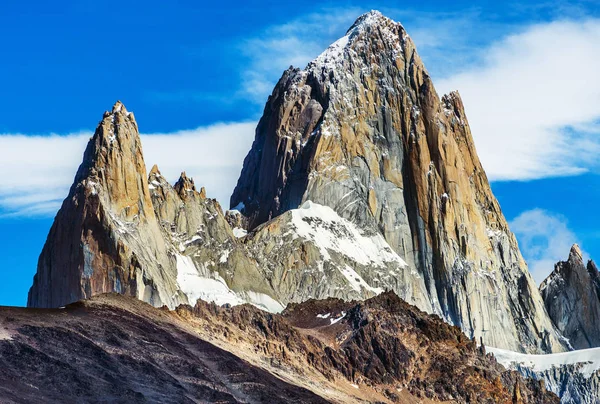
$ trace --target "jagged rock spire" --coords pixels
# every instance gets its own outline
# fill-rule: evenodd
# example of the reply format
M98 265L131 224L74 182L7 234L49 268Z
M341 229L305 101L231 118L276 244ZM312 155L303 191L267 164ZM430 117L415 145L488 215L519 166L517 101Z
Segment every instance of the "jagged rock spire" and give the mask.
M165 244L162 239L151 201L138 126L134 117L119 100L109 112L105 112L86 148L83 159L69 193L55 219L39 259L37 271L29 293L28 307L57 307L103 292L119 292L139 297L151 303L160 303L172 306L177 302L186 302L185 297L180 301L174 274L167 275L173 268L169 261ZM155 283L152 279L165 279Z
M576 243L571 249L568 260L559 262L555 265L554 270L540 285L540 289L548 314L556 326L570 342L574 349L584 349L600 346L600 275L595 263L590 260L585 266L582 251Z
M574 244L570 249L569 260L572 263L579 264L583 265L583 254L578 244Z

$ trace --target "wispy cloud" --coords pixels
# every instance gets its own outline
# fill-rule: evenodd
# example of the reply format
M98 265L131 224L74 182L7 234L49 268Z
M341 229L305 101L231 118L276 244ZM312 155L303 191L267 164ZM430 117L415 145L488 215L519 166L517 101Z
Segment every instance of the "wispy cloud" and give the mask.
M0 135L0 170L2 177L0 184L0 216L27 216L52 215L57 211L67 194L83 155L85 147L92 133L84 132L62 136L56 135L46 136ZM170 133L142 135L145 162L150 167L157 163L162 172L170 181L175 182L181 171L186 171L188 175L194 177L196 184L207 187L208 196L217 198L226 209L229 204L229 196L235 185L245 156L250 148L254 135L255 123L222 123L190 130L186 130Z
M510 227L515 234L519 242L521 250L529 266L529 269L535 280L539 284L551 273L556 263L567 259L571 246L579 242L575 234L569 227L567 219L560 215L540 209L533 209L522 213L510 222Z
M317 12L307 14L283 24L268 27L253 37L245 40L240 44L240 51L247 61L246 66L241 75L241 87L240 94L259 104L264 103L284 70L291 66L302 68L329 46L333 42L344 34L362 12L359 8L346 8L344 9L323 9Z
M600 113L600 44L600 20L581 21L562 21L532 26L520 33L509 36L482 50L483 62L469 67L464 71L439 82L438 87L442 92L458 89L463 98L479 154L491 180L521 180L578 174L596 166L595 156L600 150L600 141L597 136Z

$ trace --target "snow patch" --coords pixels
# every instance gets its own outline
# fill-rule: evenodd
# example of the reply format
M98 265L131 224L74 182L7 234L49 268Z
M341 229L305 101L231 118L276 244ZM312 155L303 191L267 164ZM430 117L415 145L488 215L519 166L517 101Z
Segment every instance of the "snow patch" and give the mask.
M348 44L350 39L350 35L346 35L336 41L332 44L322 53L315 59L314 63L318 64L317 65L329 68L333 68L343 57L344 51Z
M277 313L283 311L284 307L278 302L269 296L265 294L252 291L247 291L237 294L228 287L225 281L218 273L214 272L211 278L201 275L190 257L176 254L177 270L177 282L181 291L186 295L190 304L194 305L199 298L208 302L213 302L218 305L223 305L228 304L232 306L249 303L263 310L270 312Z
M4 341L9 341L13 339L11 333L6 329L0 328L0 341L6 340Z
M342 311L340 317L333 319L335 318L330 319L330 325L333 325L337 323L342 320L346 316L346 312Z
M236 227L233 229L233 233L236 238L241 238L246 236L248 231L242 228Z
M222 263L226 263L228 260L229 255L231 252L231 250L227 250L223 251L219 259L219 262Z
M330 317L331 315L331 313L326 313L328 314L317 314L317 318L326 319Z
M380 288L376 288L372 287L366 283L362 277L348 265L344 268L340 269L340 271L348 281L351 287L357 292L361 292L362 288L366 289L376 294L380 294L384 292L384 290Z
M576 370L580 373L587 379L591 377L596 371L600 369L600 348L594 348L554 354L538 355L524 354L497 348L490 347L486 347L487 352L493 353L499 363L508 368L514 368L515 364L528 368L535 372L542 372L563 366L580 364L581 366Z
M314 203L307 200L299 209L291 210L292 223L296 230L294 237L299 237L314 242L325 260L331 260L330 251L339 253L362 265L367 265L379 267L385 267L387 263L394 262L403 267L407 267L406 262L397 254L391 248L381 234L366 237L354 224L338 215L332 208Z

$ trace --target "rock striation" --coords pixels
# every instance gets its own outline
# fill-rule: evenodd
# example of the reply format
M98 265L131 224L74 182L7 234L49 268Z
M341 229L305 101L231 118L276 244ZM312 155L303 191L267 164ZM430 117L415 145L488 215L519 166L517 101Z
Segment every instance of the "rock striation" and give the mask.
M568 260L557 263L553 272L540 284L540 292L543 298L548 314L556 326L574 349L580 349L600 347L600 275L597 267L591 259L585 266L579 246L575 245L571 249Z
M559 351L565 348L546 313L544 304L489 184L476 152L462 101L456 92L439 97L411 39L401 25L375 11L360 17L344 36L303 69L291 68L284 73L269 98L256 131L256 136L230 201L248 219L248 230L255 230L251 243L259 243L267 228L273 234L285 234L297 209L307 203L331 208L338 216L354 225L368 238L383 237L382 250L389 250L398 257L395 265L384 265L377 268L352 268L366 284L358 292L365 298L376 289L390 289L425 311L437 314L475 338L482 338L486 344L518 351ZM266 273L281 301L297 301L307 296L295 294L298 284L321 284L323 275L319 262L327 259L327 255L299 247L289 254L291 263ZM328 284L323 292L347 299L356 297L348 277L330 276L335 270L325 270ZM347 263L333 258L331 266L343 273ZM297 267L306 271L302 276L294 274Z

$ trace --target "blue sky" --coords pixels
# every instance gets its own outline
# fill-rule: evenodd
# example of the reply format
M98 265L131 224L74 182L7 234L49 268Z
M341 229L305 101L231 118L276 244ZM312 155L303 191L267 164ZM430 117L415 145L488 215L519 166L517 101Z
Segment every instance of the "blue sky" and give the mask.
M552 269L552 262L566 257L571 243L578 242L589 256L600 257L599 169L596 157L600 148L600 7L598 1L492 2L396 1L375 2L331 1L317 4L280 1L206 2L188 1L99 3L94 1L30 2L3 2L0 6L2 96L0 100L0 253L0 305L24 305L40 251L56 211L69 188L87 139L104 112L119 98L134 112L142 133L147 165L156 162L172 181L184 169L226 206L266 98L283 70L290 65L302 67L342 34L360 14L374 8L403 23L415 42L440 94L456 88L462 94L476 144L495 192L538 282Z

